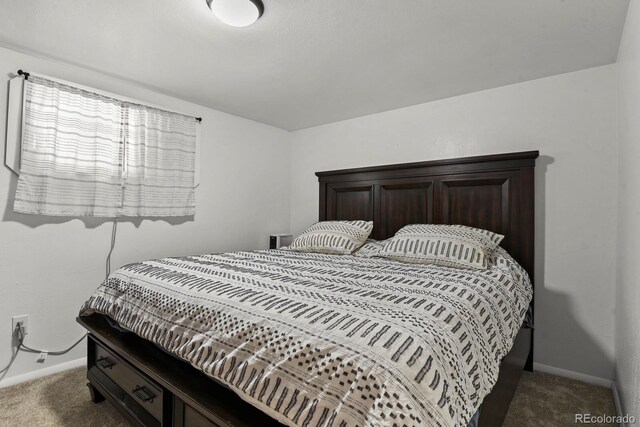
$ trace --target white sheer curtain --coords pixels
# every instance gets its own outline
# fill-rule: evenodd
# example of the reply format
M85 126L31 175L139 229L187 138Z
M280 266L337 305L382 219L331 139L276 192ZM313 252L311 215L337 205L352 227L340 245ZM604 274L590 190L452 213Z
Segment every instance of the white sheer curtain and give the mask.
M52 81L33 76L25 84L25 100L20 172L13 211L34 214L69 216L99 216L112 217L117 216L121 204L122 192L122 166L123 140L122 106L112 99Z
M32 75L25 85L25 98L21 166L13 211L25 213L62 216L97 216L106 217L129 216L186 216L195 214L194 178L195 174L196 120L192 117L127 102Z
M125 177L124 200L122 214L128 216L150 216L154 217L173 216L186 216L195 214L195 193L194 189L196 138L196 122L193 117L167 112L139 105L131 105L127 112L127 137L125 155Z

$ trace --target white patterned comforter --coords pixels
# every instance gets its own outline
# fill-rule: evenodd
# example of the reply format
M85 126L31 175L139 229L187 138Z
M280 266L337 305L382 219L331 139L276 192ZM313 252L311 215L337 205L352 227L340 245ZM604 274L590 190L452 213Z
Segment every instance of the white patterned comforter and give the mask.
M500 360L509 352L532 297L531 285L525 271L502 249L498 250L486 272L401 263L382 259L276 251L241 252L155 260L127 265L113 273L84 305L80 314L103 313L138 335L153 342L233 389L239 396L288 426L466 426L497 380Z

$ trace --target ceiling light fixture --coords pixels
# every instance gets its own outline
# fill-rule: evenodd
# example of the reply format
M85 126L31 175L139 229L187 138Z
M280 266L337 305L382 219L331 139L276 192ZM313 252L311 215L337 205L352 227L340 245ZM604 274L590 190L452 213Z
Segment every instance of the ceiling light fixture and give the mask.
M245 27L250 25L257 21L262 15L264 11L264 6L261 0L206 0L208 6L219 20L228 25L235 27Z

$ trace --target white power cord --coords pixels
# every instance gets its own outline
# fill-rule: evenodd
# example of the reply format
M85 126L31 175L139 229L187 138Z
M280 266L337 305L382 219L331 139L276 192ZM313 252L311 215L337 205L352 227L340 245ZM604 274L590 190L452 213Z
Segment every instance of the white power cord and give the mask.
M34 349L25 345L24 344L25 336L24 327L22 322L18 322L14 331L18 338L18 343L15 351L11 357L10 361L1 371L0 369L0 374L5 374L13 364L19 352L22 351L32 353L44 353L55 356L66 354L78 345L85 338L87 334L85 334L79 339L69 347L63 350L54 351L42 350Z
M112 228L112 232L109 252L107 256L106 263L106 277L107 279L110 274L111 270L111 258L113 251L115 247L117 230L118 220L117 216L116 218L115 216Z
M22 322L17 322L14 332L18 338L18 343L14 352L11 357L9 363L4 368L0 370L0 380L13 364L19 352L22 351L30 353L37 353L54 356L63 355L69 352L81 342L86 336L86 334L84 335L69 347L63 350L55 351L40 350L29 347L24 344L25 334ZM111 257L116 243L116 239L118 222L118 218L116 217L113 222L110 249L106 261L106 277L108 277L111 271Z
M16 328L14 332L18 335L18 344L15 351L12 356L8 364L1 371L0 369L0 374L5 374L9 369L11 367L17 356L23 343L24 339L23 327L22 322L16 323Z

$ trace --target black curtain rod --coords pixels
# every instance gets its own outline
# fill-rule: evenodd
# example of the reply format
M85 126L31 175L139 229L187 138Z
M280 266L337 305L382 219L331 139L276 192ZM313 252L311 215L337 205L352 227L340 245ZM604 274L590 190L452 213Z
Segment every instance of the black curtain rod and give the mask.
M30 73L26 72L21 69L18 70L18 75L24 76L25 80L28 80ZM199 122L202 122L202 117L195 117L195 120Z

